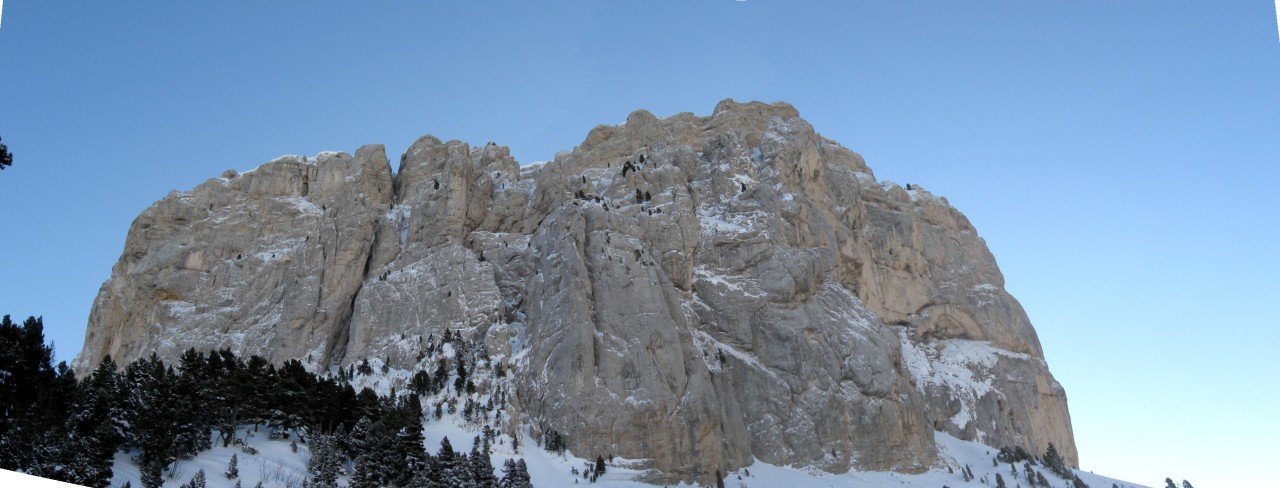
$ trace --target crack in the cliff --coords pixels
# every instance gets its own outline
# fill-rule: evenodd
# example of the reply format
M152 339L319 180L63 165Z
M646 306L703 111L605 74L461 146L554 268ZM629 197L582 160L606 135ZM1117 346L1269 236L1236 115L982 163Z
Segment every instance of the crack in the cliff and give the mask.
M360 281L352 292L347 307L342 310L327 344L324 362L326 366L336 362L340 363L347 353L347 343L350 337L350 330L354 314L354 309L359 295L363 288L364 284L368 279L370 270L380 237L381 227L375 218L373 222L373 239L370 240L368 250L365 257L360 276Z

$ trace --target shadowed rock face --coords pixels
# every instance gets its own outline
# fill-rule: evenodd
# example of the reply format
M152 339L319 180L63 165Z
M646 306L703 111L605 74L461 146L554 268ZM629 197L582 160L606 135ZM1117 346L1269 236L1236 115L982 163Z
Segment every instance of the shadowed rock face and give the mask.
M187 192L174 192L145 211L131 227L123 254L95 301L77 371L86 371L108 353L122 364L154 352L171 360L187 348L228 348L278 361L297 357L316 369L378 357L401 369L419 366L422 338L449 328L481 341L512 366L516 417L531 425L566 432L570 450L652 460L656 481L692 480L761 461L825 469L922 470L936 460L933 429L996 446L1017 445L1039 453L1052 441L1073 465L1077 460L1064 391L1048 371L1034 330L1018 302L1006 292L994 259L963 214L923 189L878 182L859 155L819 135L788 105L725 101L707 118L683 113L662 120L638 110L621 126L597 126L581 145L543 165L521 168L503 146L478 147L424 136L405 152L394 174L381 146L363 146L355 154L323 153L314 158L283 157L242 175L231 172Z

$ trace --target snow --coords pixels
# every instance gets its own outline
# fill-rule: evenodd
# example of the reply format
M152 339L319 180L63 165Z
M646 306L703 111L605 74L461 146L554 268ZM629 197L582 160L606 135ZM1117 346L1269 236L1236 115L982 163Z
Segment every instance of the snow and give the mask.
M757 459L746 468L726 473L725 486L742 488L801 487L888 486L907 488L925 488L977 486L982 487L995 486L994 475L1000 472L1008 486L1026 485L1022 475L1023 465L1018 463L1018 480L1012 475L1009 464L991 465L997 450L983 444L961 440L941 432L935 432L934 439L939 449L939 460L930 470L917 474L853 470L843 474L833 474L806 467L772 465ZM289 440L269 440L266 431L260 431L245 443L258 449L258 455L249 455L236 446L224 448L217 441L214 448L191 459L174 463L172 479L165 479L164 488L175 488L186 482L200 469L205 469L208 488L232 488L236 482L223 476L232 453L238 456L239 480L243 487L251 487L261 480L265 488L299 487L306 476L306 463L310 456L309 447L300 441L297 454L291 451ZM644 461L618 458L607 463L606 474L593 485L571 474L573 467L581 470L588 460L568 451L563 456L540 449L526 430L522 430L520 452L512 451L509 437L501 436L502 444L494 443L491 458L497 475L506 459L524 458L535 487L562 487L577 484L602 488L651 488L655 486L634 480L645 474ZM440 421L424 421L425 446L434 453L446 435L457 452L470 452L473 438L480 432L467 430L453 422L455 416L448 415ZM117 452L111 487L121 487L126 481L140 487L140 473L130 457L131 452ZM1093 488L1107 488L1114 484L1125 487L1140 488L1144 486L1077 470L1077 474ZM1067 482L1040 466L1032 468L1043 473L1054 487L1066 486ZM967 464L978 479L967 483L961 478L960 470ZM346 477L341 477L338 484L345 487ZM683 483L672 486L698 486Z
M735 213L726 212L716 206L711 208L698 208L698 214L704 234L709 233L741 234L753 231L759 223L767 221L767 215L757 210L749 212Z
M386 220L395 224L397 228L399 237L399 242L402 244L408 240L408 233L410 222L410 218L412 214L412 206L401 204L394 206L383 215Z
M175 317L187 317L195 314L195 304L186 301L174 300L168 300L161 302L162 305L167 306L170 316Z
M757 459L748 467L726 474L725 487L795 487L882 486L934 488L942 486L995 486L994 475L1001 472L1008 486L1016 486L1026 479L1013 476L1010 465L991 466L997 450L979 443L961 440L941 432L934 432L939 458L927 471L916 474L854 470L836 475L807 466L780 466ZM447 386L441 392L422 397L424 449L434 454L446 436L457 452L468 453L484 425L496 425L491 456L498 477L505 460L524 458L535 487L589 486L579 473L598 456L611 453L551 453L536 446L530 422L513 424L509 412L499 419L481 409L482 417L469 421L463 418L461 405L465 399ZM222 447L214 434L213 448L169 467L163 487L174 488L188 481L198 470L205 470L208 488L232 488L236 482L223 476L232 453L237 455L241 487L251 487L262 480L264 488L298 488L306 479L306 465L310 455L309 446L300 440L296 454L287 440L271 440L265 428L255 433L252 425L244 425L237 435L259 452L250 455L238 446ZM922 389L926 382L942 382L963 391L979 394L990 388L990 380L975 379L974 367L991 367L1002 356L1030 358L994 347L985 341L945 340L919 345L912 342L905 327L900 328L907 367ZM517 346L510 361L500 356L485 360L471 355L476 350L446 342L424 363L433 365L438 357L476 359L470 374L478 390L470 398L484 405L495 391L512 388L513 376L495 377L492 363L516 364L528 351ZM638 481L648 475L648 460L616 458L606 462L608 470L593 486L603 488L635 488L655 486ZM384 396L394 390L402 392L414 372L384 366L380 358L368 358L374 374L358 374L350 381L357 390L367 387ZM722 353L781 381L751 353L719 341L703 331L693 331L693 340L701 351ZM140 487L140 473L133 459L137 452L120 451L116 455L112 488L128 483ZM1140 486L1087 473L1078 474L1093 487L1107 488L1113 483L1128 487ZM435 405L450 401L457 402L454 414L443 408L441 419L434 418ZM964 483L959 470L968 464L978 479ZM1038 467L1054 486L1063 487L1067 482ZM513 435L520 440L518 449L512 448ZM339 486L347 486L346 476L339 478ZM452 385L457 376L452 374L445 384ZM683 483L674 486L700 486Z
M305 198L300 196L289 196L287 197L277 197L277 200L291 205L302 215L320 216L324 214L321 209L313 203Z
M739 276L733 276L721 274L703 265L698 265L694 271L694 277L696 282L707 283L714 286L727 288L727 289L745 296L755 298L763 297L765 295L759 289L758 284L747 278Z
M268 431L264 428L255 433L252 426L243 426L236 436L245 439L245 445L258 449L258 454L248 454L239 446L222 447L215 432L213 436L213 448L203 452L191 459L176 461L165 473L164 488L175 488L187 482L201 469L205 470L208 488L233 488L237 480L228 479L224 474L229 460L234 453L237 457L238 479L243 487L252 487L261 480L265 488L300 487L306 476L306 464L310 456L309 446L302 442L298 442L298 453L291 452L290 440L272 440L268 438ZM139 452L127 451L118 451L115 457L111 487L118 487L129 481L133 487L142 487L139 467L131 460Z
M314 164L314 161L302 155L290 154L286 154L277 157L267 162L245 171L238 172L238 176L241 176L253 173L268 164L286 161L305 164Z
M944 387L960 405L958 412L950 419L961 430L975 417L973 411L978 401L993 390L992 379L987 374L1001 357L1025 361L1035 360L1027 354L1011 352L994 346L990 342L958 339L937 340L922 344L912 340L909 329L901 326L897 329L900 339L903 359L919 390L924 393L931 384ZM983 433L979 431L978 436L982 437Z
M271 243L266 249L253 255L259 260L265 262L274 261L283 258L293 251L300 247L304 243L305 238L299 237L279 241Z
M785 120L780 117L773 117L769 122L768 127L763 135L764 139L778 144L782 144L786 142L788 137L796 132L793 122L796 119L787 119Z

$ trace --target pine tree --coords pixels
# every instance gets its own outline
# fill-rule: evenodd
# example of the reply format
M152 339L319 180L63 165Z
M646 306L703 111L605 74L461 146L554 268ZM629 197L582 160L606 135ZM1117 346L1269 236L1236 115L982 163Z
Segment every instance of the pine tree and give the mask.
M161 474L164 466L155 461L144 462L140 469L141 477L140 482L144 488L161 488L163 481Z
M1051 471L1066 479L1070 479L1074 474L1067 468L1065 461L1061 456L1052 442L1050 442L1043 458L1043 464Z
M407 484L414 476L418 472L427 468L426 453L423 448L424 440L422 430L422 407L418 396L411 394L400 402L396 409L396 414L391 418L396 424L396 439L395 454L397 461L395 468L396 473L393 477L393 481L402 484Z
M88 460L90 473L84 479L72 482L92 486L106 486L110 483L115 452L123 441L127 428L123 403L123 379L117 371L116 364L109 355L104 357L98 368L79 386L77 405L68 421L68 429L88 441L83 447L83 454Z
M504 463L503 472L503 476L499 484L500 488L532 488L532 486L526 464L522 457L517 461L513 461L509 459Z
M435 464L434 468L440 479L446 486L455 487L467 486L473 482L473 478L468 462L464 456L459 456L453 449L449 440L446 436L441 442L441 446L435 458Z
M311 448L311 455L307 465L307 470L311 480L311 486L315 488L337 488L337 478L341 462L341 454L337 448L335 439L328 435L320 434L313 437Z
M410 390L417 395L428 395L432 393L431 388L431 374L424 370L418 370L413 376L409 386Z
M2 142L0 142L0 171L12 165L13 158L6 145Z
M1174 481L1170 478L1166 478L1165 483L1166 481L1166 488L1178 488Z
M386 469L382 458L374 451L367 451L359 456L354 463L354 470L350 478L349 484L350 488L376 488L389 485L385 479L385 473Z
M455 394L461 394L465 389L467 378L467 371L463 362L460 357L456 369L457 377L454 382Z
M1182 487L1185 488L1194 488L1190 482L1184 479L1182 483Z
M363 447L363 452L355 459L355 471L352 475L350 482L351 488L359 488L389 486L393 484L393 479L399 475L403 459L398 453L396 432L390 424L394 421L394 415L384 415L382 420L372 425ZM355 430L360 430L358 425ZM393 407L387 409L393 411Z
M503 488L507 488L511 487L516 467L514 459L509 458L503 463L502 476L498 484L499 487Z
M238 478L238 457L234 452L228 463L228 467L225 476L229 479L234 479Z
M563 435L553 429L544 434L544 447L547 451L562 455L564 454L567 448Z
M487 443L482 444L480 437L477 436L474 440L472 449L468 459L469 467L473 479L476 485L482 487L491 487L496 486L498 481L494 474L494 467L491 460Z
M202 468L201 470L199 470L187 484L182 485L182 488L206 488L206 477L205 472Z
M346 456L352 459L357 458L366 451L369 440L370 433L373 427L373 424L369 417L361 417L352 428L346 444Z
M0 380L0 468L37 474L52 470L60 451L39 445L42 434L55 430L62 422L67 406L60 404L70 400L55 392L54 385L61 383L52 364L52 347L44 345L43 320L31 316L19 327L6 314L0 322L0 370L6 373Z
M210 442L213 418L206 406L209 400L212 380L206 373L206 357L192 347L180 357L178 373L173 379L171 399L165 407L171 410L175 421L174 456L185 459L211 447Z
M996 488L1007 488L1003 479L1002 475L998 473L996 473L995 478L996 484Z

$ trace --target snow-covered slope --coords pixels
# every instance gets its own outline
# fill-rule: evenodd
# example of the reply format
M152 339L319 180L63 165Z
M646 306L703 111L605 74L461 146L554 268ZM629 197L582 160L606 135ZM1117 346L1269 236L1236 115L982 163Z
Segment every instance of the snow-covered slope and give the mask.
M726 474L725 487L833 487L856 486L920 488L979 486L996 486L995 474L1000 473L1009 487L1020 486L1029 487L1020 464L1016 480L1007 463L991 466L996 452L982 444L960 440L945 433L935 433L935 439L941 449L940 465L922 474L853 471L843 474L832 474L813 469L769 465L758 461L748 468ZM263 434L246 441L260 452L256 455L247 455L237 447L226 448L216 447L192 459L178 462L164 486L175 488L188 481L200 469L206 470L208 488L234 488L236 481L224 477L230 455L237 453L240 485L249 488L261 481L264 488L300 487L306 478L306 466L311 450L301 443L296 454L292 452L288 441L267 439ZM524 458L535 487L560 487L588 482L571 471L576 468L580 473L588 461L569 452L562 456L535 447L533 439L525 434L523 444L530 447L512 451L509 439L504 439L504 445L494 445L493 462L498 467L508 458ZM438 421L424 422L424 435L432 451L439 447L439 440L447 436L458 452L468 452L476 434L457 424L455 414ZM644 470L631 467L641 462L619 459L607 463L609 469L594 485L601 488L649 488L655 486L634 480L644 475ZM139 470L125 451L117 454L112 487L119 487L128 482L134 487L141 487ZM1139 488L1146 486L1081 471L1075 471L1092 488L1126 487ZM1071 486L1069 482L1035 465L1055 487ZM977 479L965 483L959 468L969 465ZM344 486L348 478L338 480Z
M537 427L506 418L500 405L490 410L477 407L470 420L464 418L463 405L469 400L483 406L511 386L511 375L498 376L488 359L474 346L446 342L422 363L429 364L442 357L472 365L469 377L476 386L474 393L456 392L452 386L458 375L452 374L442 392L422 396L424 449L434 454L446 436L456 452L467 453L487 426L494 430L491 455L497 477L506 459L524 459L535 487L558 487L592 484L582 475L593 462L594 453L552 453L537 446ZM999 472L1008 487L1033 486L1026 479L1024 463L992 465L997 451L980 443L961 440L943 432L935 432L934 439L939 449L938 461L926 472L915 474L855 471L835 475L812 467L776 466L757 460L747 468L723 474L726 487L816 487L861 486L928 487L997 486L995 475ZM208 488L251 488L261 482L263 488L299 488L308 479L307 464L311 455L310 446L294 433L289 439L270 439L267 428L243 425L237 436L245 446L222 447L214 438L213 447L191 459L178 461L165 471L165 488L178 488L204 469ZM641 481L649 474L648 461L615 457L606 462L607 470L593 485L603 488L638 488L655 486ZM369 361L373 373L356 375L350 382L358 389L367 387L382 396L406 391L414 372L387 367L377 360ZM133 458L137 452L120 451L116 456L111 487L141 487L140 472ZM1093 488L1144 486L1078 471L1079 477ZM1053 487L1070 487L1072 483L1037 465L1032 469L1042 473ZM232 480L224 476L233 453L237 457L239 477ZM347 486L353 465L348 459L338 485ZM966 482L961 473L967 465L976 479ZM436 404L442 405L440 418L435 417Z

